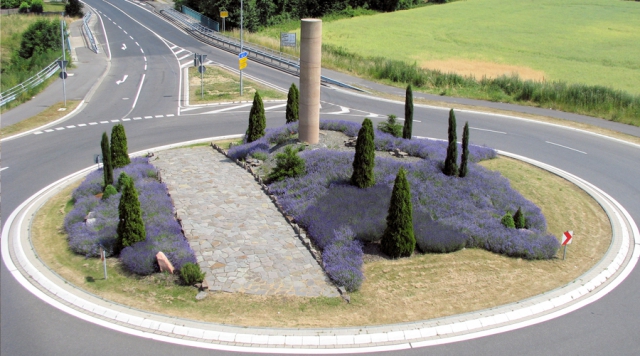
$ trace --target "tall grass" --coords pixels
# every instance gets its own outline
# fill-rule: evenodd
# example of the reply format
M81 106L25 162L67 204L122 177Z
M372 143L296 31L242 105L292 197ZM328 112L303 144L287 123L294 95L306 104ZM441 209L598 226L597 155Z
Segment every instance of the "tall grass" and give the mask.
M561 81L541 81L523 80L516 76L507 76L477 79L472 77L421 68L414 64L410 64L400 60L394 60L381 57L366 57L351 53L341 47L323 45L323 65L346 71L356 75L403 85L409 84L424 91L444 95L463 96L472 98L530 105L599 117L614 121L640 126L640 95L632 95L627 92L603 86L578 84L571 84Z

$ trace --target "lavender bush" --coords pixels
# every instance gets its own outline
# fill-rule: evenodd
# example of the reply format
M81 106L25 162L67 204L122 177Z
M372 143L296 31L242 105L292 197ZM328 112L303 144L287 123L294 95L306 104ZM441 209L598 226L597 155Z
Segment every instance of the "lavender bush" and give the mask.
M331 279L339 286L344 286L348 292L357 291L360 287L364 278L361 268L363 261L362 245L359 241L354 239L354 233L349 227L344 227L334 231L334 235L332 241L324 250L322 256L324 268Z
M132 160L131 164L114 171L114 175L119 176L122 171L131 177L138 192L144 220L147 239L124 249L120 255L123 264L133 273L144 275L150 274L158 270L155 255L162 250L177 270L186 262L196 262L193 251L184 237L180 226L174 217L173 206L165 185L156 180L157 172L154 166L150 164L146 158L139 157ZM121 193L116 194L103 201L94 196L101 192L102 170L90 173L73 194L74 208L65 218L64 227L69 236L69 244L72 251L90 257L99 255L100 244L111 254L116 240L118 219L118 205ZM91 227L84 222L84 218L92 210L95 219Z

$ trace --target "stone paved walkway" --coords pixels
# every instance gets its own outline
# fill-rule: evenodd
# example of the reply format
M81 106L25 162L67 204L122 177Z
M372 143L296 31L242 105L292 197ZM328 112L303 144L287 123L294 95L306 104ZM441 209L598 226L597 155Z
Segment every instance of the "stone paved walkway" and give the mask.
M266 295L322 296L338 296L337 290L331 283L320 266L296 235L294 231L251 175L223 155L208 147L196 147L161 151L152 162L161 172L162 178L167 185L184 228L186 236L195 252L200 266L206 273L206 279L210 290Z

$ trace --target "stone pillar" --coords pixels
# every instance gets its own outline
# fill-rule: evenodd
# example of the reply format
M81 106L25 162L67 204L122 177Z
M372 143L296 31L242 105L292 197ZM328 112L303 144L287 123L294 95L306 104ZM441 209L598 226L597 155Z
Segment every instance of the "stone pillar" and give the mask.
M300 86L299 109L299 141L311 144L315 144L319 142L319 119L320 97L321 57L322 29L322 21L319 19L301 19L301 26L300 53Z

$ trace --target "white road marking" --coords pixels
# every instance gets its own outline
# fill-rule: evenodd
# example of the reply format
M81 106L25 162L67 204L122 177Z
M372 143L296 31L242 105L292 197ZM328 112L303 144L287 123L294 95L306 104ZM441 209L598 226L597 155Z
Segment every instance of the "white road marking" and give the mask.
M379 117L379 115L378 114L370 113L366 116L375 117Z
M0 172L9 168L10 167L2 167L1 169L0 167Z
M401 121L405 121L405 119L403 118L396 118L396 119ZM420 123L423 121L417 120L413 120L413 122L417 122Z
M132 109L135 108L136 104L138 99L144 82L146 75L147 74L143 74L138 90L132 106Z
M176 58L179 60L177 61L180 61L186 58L190 57L190 55L188 54L180 58Z
M182 48L176 52L173 53L177 56L177 54L182 52L186 50L183 48Z
M103 124L107 124L110 122L108 121L101 121L98 123Z
M125 82L128 77L128 75L124 75L123 79L121 80L116 81L117 86L118 85Z
M172 114L167 114L166 116L168 117L172 117L176 115Z
M45 132L41 131L38 131L33 134L36 135L42 134Z
M341 106L340 105L341 111L337 112L333 112L325 113L326 114L341 114L350 113L350 110L348 108Z
M144 119L151 119L154 117L152 116L144 116Z
M139 117L134 117L133 120L140 120L143 118Z
M69 129L77 127L74 125L68 125L70 126L66 126L66 128L70 128Z
M144 69L146 72L147 68L147 64L145 64Z
M241 108L250 106L254 105L251 103L247 103L249 104L238 105L240 106L231 107L223 109L216 110L204 113L201 114L211 114L223 112Z
M124 122L127 121L131 121L131 119L129 118L125 118L121 120Z
M484 129L472 127L469 127L469 129L483 131L491 132L501 134L507 134L506 132L490 130L488 129Z
M140 49L141 53L144 53L143 49L141 47Z
M135 39L131 36L128 36L132 39L130 40L134 40Z
M126 50L126 48L127 48L125 43L123 43L122 46L121 50L122 48L122 50Z
M122 27L118 25L119 29L122 29Z
M143 56L145 63L147 60L146 56Z
M178 47L179 46L175 45L169 48L172 50L173 50L173 49Z
M128 34L126 30L125 32L124 30L122 31L126 34ZM132 39L133 39L133 38L132 37Z
M135 42L136 45L139 46L141 46L137 43L139 42Z
M88 124L90 125L96 125L99 123L95 122L91 122L91 123Z
M43 131L47 132L52 132L55 130L51 129L47 129Z
M118 119L114 119L116 120L111 120L111 122L117 122L121 121Z
M78 124L78 127L82 127L86 126L86 124Z
M62 127L59 127L54 130L56 130L61 131L59 130L63 130L66 128Z
M583 151L578 150L570 147L566 146L551 142L547 141L544 142L554 145L571 150L581 153L586 155L587 153Z
M163 115L155 115L155 118L162 118L165 116Z
M279 104L281 105L276 105L271 107L265 108L263 109L266 111L271 110L277 108L283 107L287 105L285 104Z
M192 63L193 62L189 61L185 63L180 65L181 68L184 68L192 65Z

